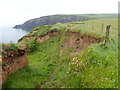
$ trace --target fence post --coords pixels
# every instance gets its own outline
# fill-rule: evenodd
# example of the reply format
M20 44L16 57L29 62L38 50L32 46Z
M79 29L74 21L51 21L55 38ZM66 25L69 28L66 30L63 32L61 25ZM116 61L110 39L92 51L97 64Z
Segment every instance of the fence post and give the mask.
M102 28L101 30L102 32L104 28L104 24L102 24Z
M108 46L109 37L110 29L111 25L107 25L109 26L106 26L106 36L104 46Z

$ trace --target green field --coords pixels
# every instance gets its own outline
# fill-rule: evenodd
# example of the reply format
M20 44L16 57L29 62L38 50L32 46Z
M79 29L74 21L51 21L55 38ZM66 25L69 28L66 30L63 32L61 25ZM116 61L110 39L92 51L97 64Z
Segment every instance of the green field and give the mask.
M26 36L30 36L33 35L37 33L36 37L38 37L45 34L50 31L55 30L59 31L61 33L60 35L56 35L52 38L42 43L35 43L34 40L36 39L32 39L30 44L32 43L31 48L32 52L29 52L27 56L29 61L29 65L19 70L12 75L6 83L5 82L4 88L35 88L40 87L51 88L49 87L56 88L117 88L118 86L118 23L117 19L113 18L114 19L100 19L85 21L70 23L64 23L66 24L59 23L52 25L41 26L37 27ZM95 37L99 39L105 39L106 31L106 27L107 25L111 25L110 36L109 43L107 47L104 46L104 41L99 43L100 44L93 44L91 45L83 51L78 53L75 55L71 55L73 48L69 48L62 53L62 55L59 54L61 45L64 45L65 39L65 38L69 37L64 35L66 34L64 34L69 27L71 32L78 32L85 35L89 35ZM86 23L84 24L74 24L76 23ZM102 23L104 27L102 32Z

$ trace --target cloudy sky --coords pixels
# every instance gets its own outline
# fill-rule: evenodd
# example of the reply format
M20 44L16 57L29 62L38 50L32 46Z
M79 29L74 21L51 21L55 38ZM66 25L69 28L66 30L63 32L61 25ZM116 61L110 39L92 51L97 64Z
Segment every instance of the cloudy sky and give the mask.
M58 14L81 14L98 13L117 13L118 11L118 1L120 0L1 0L0 3L0 26L5 25L9 25L13 26L17 24L21 24L26 21L30 19L35 18L42 16Z

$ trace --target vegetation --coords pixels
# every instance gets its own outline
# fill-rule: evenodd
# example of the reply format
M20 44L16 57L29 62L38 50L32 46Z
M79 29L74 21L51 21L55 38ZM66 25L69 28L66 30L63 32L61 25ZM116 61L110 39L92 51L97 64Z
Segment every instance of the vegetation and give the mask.
M36 38L34 38L32 39L28 42L29 48L28 52L32 52L36 50L37 45L36 44L36 40L35 42Z
M42 35L48 34L46 33L53 30L58 30L61 34L57 35L50 39L42 43L36 43L34 38L29 42L30 48L30 52L32 52L27 55L29 61L29 65L19 70L11 76L4 86L4 88L32 88L43 87L47 88L51 87L56 88L104 88L118 88L118 36L118 26L117 19L99 19L95 20L84 21L80 22L70 23L61 24L63 23L58 23L54 25L41 26L37 27L26 36L29 36L34 35L36 38ZM97 44L90 45L88 48L81 52L79 52L75 55L70 55L73 50L73 48L67 48L60 56L60 50L64 45L65 41L68 36L64 34L66 31L77 32L98 38L103 39L105 38L106 29L106 25L112 25L112 27L110 31L110 38L108 47L104 47L104 41ZM102 24L104 24L104 28L102 32L101 28L102 30ZM86 23L84 24L74 24L76 23ZM76 40L78 39L77 37ZM36 48L35 50L33 49Z
M20 48L21 46L12 42L5 44L3 42L2 47L2 49L5 50L14 50L14 51L18 50L19 46Z
M112 14L84 14L80 16L85 16L93 18L102 19L104 18L105 20L106 18L109 19L113 18L111 19L115 18L113 19L118 18L118 14L116 13Z
M0 65L2 62L2 55L0 55Z
M18 88L34 88L44 83L44 81L48 80L51 73L55 67L57 61L55 60L58 60L59 45L58 40L59 42L59 37L59 36L52 39L47 42L46 42L39 44L38 45L37 50L32 53L29 53L28 56L29 61L29 65L13 74L6 84L5 87ZM53 41L54 41L54 43L50 43Z

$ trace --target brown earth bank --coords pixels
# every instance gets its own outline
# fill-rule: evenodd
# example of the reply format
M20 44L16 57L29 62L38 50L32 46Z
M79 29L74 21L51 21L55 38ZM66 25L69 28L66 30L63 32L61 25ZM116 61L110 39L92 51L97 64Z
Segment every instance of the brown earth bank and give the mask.
M52 31L50 32L49 32L43 36L37 38L36 41L39 43L41 43L48 40L54 36L54 35L58 35L60 33L56 31Z
M65 51L69 48L72 48L73 49L72 54L78 54L76 53L80 52L85 49L92 44L95 44L100 42L104 40L100 39L98 39L92 36L87 35L83 35L83 34L76 32L72 32L68 31L66 32L65 32L64 36L68 36L67 37L64 42L64 43L61 47L60 51L60 55L63 54L61 53Z
M38 36L37 32L36 31L33 31L37 33L35 33L33 34L35 35L25 36L18 40L18 43L24 40L25 41L31 40L31 39L35 37L38 38L45 38L45 36L49 36L53 37L51 36L55 35L59 33L57 30L51 30L53 31L49 31L45 34ZM47 40L46 38L45 40Z
M76 32L73 32L69 31L69 29L64 33L62 34L69 37L67 38L66 39L63 46L60 46L65 49L66 48L72 47L77 49L75 50L83 50L89 46L89 45L101 42L102 41L104 40L99 38L100 39L98 39L92 36L88 35L84 35L80 33ZM55 30L52 31L50 31L45 34L38 37L37 36L36 42L38 43L42 43L48 40L54 36L57 35L63 35L59 33L61 32L59 32ZM24 40L29 40L35 37L37 35L33 35L31 36L27 36L22 39ZM27 46L28 45L24 46L27 47Z
M34 35L28 36L24 36L23 39L22 37L20 41L18 41L18 45L19 44L23 47L20 49L27 51L28 51L29 47L28 43L27 45L27 41L28 41L36 37L36 42L38 43L42 43L48 40L54 36L57 35L61 34L57 31L55 30L52 31L50 31L45 34L40 36Z
M9 50L3 51L2 54L2 74L1 72L2 76L2 85L5 83L12 73L13 73L23 67L27 65L28 64L28 60L26 54L27 53L23 50L18 49L17 51Z

